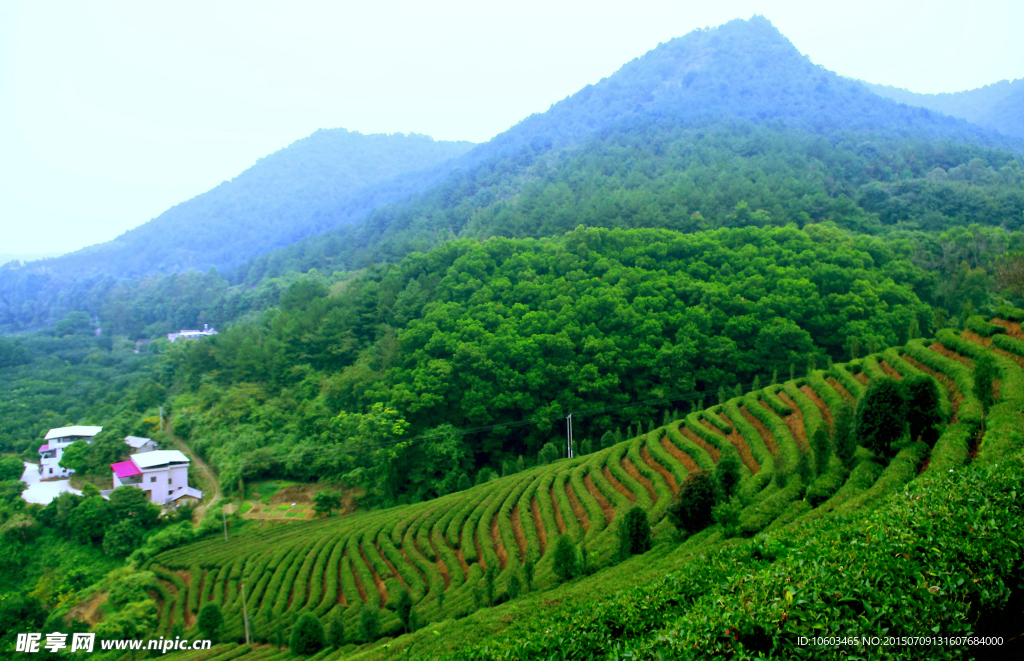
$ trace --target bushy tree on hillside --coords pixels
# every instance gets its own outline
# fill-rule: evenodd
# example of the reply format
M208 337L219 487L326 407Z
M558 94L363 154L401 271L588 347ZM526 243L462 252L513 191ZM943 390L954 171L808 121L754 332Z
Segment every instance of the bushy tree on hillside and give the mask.
M339 648L345 644L345 626L341 608L337 607L332 610L327 629L326 636L326 641L328 645L335 648Z
M410 625L410 619L413 605L411 597L407 589L402 589L400 593L394 609L396 614L403 626L403 630L407 633L411 630Z
M552 442L548 442L541 449L538 456L538 462L540 465L544 465L552 463L560 458L560 453L557 446Z
M23 462L17 457L7 456L0 459L0 482L12 480L20 480L25 470Z
M855 424L855 435L861 443L876 453L879 457L890 458L893 454L891 446L905 434L907 421L906 414L906 404L899 383L894 379L887 377L871 379L864 395L857 405Z
M856 416L854 406L844 399L833 411L832 444L837 456L847 468L852 466L856 448L858 444L855 429Z
M331 491L320 491L314 495L313 501L314 505L314 511L318 514L329 516L335 510L341 508L341 496L337 492Z
M324 647L326 642L323 627L318 618L309 611L300 616L292 630L289 645L290 650L295 654L308 655L317 653Z
M371 642L376 639L379 631L379 616L378 609L371 604L367 603L362 608L360 614L360 632L364 642Z
M714 480L709 474L703 471L698 471L689 474L680 487L675 499L667 513L670 519L677 529L692 534L698 532L708 526L712 521L712 510L716 503L716 497Z
M719 461L714 470L715 479L724 499L732 496L740 481L741 475L741 461L735 450L731 446L726 448L721 454Z
M651 530L646 511L638 506L634 506L626 512L619 526L620 548L622 556L646 553L653 545Z
M815 431L812 436L810 445L814 456L814 470L816 475L823 475L827 470L828 464L833 452L832 441L829 436L829 432L823 423Z
M202 633L204 638L214 641L215 643L219 641L220 633L224 623L223 615L218 604L214 602L207 602L200 610L197 622L197 626Z
M974 394L982 404L983 410L987 413L994 402L994 381L999 377L999 371L995 360L988 352L981 352L975 357L973 374L974 380Z
M552 569L561 582L566 582L576 577L579 573L579 565L576 547L568 535L562 534L557 538L553 557Z
M941 407L941 395L935 379L929 374L907 376L900 382L907 405L906 409L910 438L915 441L919 438L933 446L939 435L938 426L945 422Z

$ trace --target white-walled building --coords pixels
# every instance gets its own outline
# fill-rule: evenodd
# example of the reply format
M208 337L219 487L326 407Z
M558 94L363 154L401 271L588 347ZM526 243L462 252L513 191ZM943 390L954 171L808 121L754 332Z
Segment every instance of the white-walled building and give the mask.
M159 449L156 443L149 438L132 436L125 436L125 443L131 448L129 452L132 454L154 451Z
M115 489L121 486L136 486L148 492L152 502L162 506L170 504L185 496L202 499L202 492L188 486L188 468L191 461L182 452L175 450L158 450L131 455L128 461L111 464L113 472L113 485Z
M217 335L218 333L215 329L211 328L205 323L203 330L181 330L176 333L171 333L167 334L168 341L172 343L179 339L200 339L208 336Z
M102 427L96 426L71 426L69 427L50 429L44 439L46 443L39 448L40 459L39 470L41 479L65 478L71 475L74 471L69 469L62 468L59 463L65 449L76 441L85 439L87 443L91 442L92 438L102 431Z

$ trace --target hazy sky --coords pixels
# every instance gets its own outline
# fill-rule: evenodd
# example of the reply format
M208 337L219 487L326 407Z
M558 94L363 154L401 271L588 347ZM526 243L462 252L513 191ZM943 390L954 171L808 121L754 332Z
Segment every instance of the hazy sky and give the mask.
M762 13L814 62L843 75L928 93L957 91L1024 76L1024 1L897 2L861 0L849 3L717 1L558 2L554 0L505 2L187 2L168 3L0 0L0 254L63 252L107 240L238 174L257 159L321 128L342 127L367 133L418 132L440 139L487 140L523 118L608 75L662 42L700 28Z

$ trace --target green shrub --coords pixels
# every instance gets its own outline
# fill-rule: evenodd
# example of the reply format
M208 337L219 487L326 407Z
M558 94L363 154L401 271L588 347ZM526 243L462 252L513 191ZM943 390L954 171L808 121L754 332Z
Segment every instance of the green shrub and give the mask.
M814 457L814 473L819 476L824 474L827 469L830 459L833 453L832 444L828 431L823 426L819 426L812 435L810 444Z
M300 616L292 630L289 643L290 650L296 654L308 655L317 653L324 647L326 642L323 628L318 618L307 612Z
M910 433L911 441L920 438L930 446L934 444L940 433L940 426L945 422L940 404L941 396L935 379L929 375L918 375L905 377L900 383L906 403L906 418Z
M715 479L720 490L724 498L732 497L740 481L742 463L735 449L730 448L721 454L719 462L715 468L714 473Z
M224 624L224 619L220 607L215 603L206 603L200 610L197 622L197 626L202 633L204 638L217 642L219 638L221 630Z
M892 445L903 436L906 425L906 404L898 382L890 378L882 378L871 382L864 396L858 404L856 411L855 434L861 443L882 457L892 457Z
M1024 356L1024 342L1007 335L997 335L992 338L992 344L997 347L1011 353L1013 353L1019 356Z
M568 535L562 534L556 540L553 558L553 570L559 581L564 582L568 581L576 577L579 573L579 566L577 556L576 547Z
M359 622L361 635L364 642L371 642L375 640L379 632L379 615L377 607L370 603L366 603L361 609Z
M983 337L991 337L998 334L1004 334L1007 332L1005 327L987 322L982 316L975 315L970 317L966 320L965 327Z
M1007 305L1000 305L996 311L996 316L1002 319L1015 322L1020 322L1024 321L1024 309L1017 308Z
M810 484L805 493L804 497L812 507L816 507L829 499L841 488L849 473L842 461L834 457L829 462L825 471L819 473L818 477Z
M705 472L699 471L689 475L681 486L673 503L668 509L668 517L678 530L693 534L702 530L712 522L712 510L716 501L715 486L713 478Z
M341 608L336 606L331 614L326 635L326 641L328 645L335 648L339 648L345 644L345 626Z
M642 508L634 506L626 512L619 525L620 548L623 556L646 553L652 546L651 527L646 513Z
M544 465L552 463L560 458L561 454L557 446L552 442L547 442L542 448L538 454L538 465Z
M413 604L408 590L402 590L400 592L394 610L400 621L405 632L410 631L410 619Z
M982 352L974 358L974 395L981 403L983 410L987 412L993 403L993 385L995 380L1000 374L995 360L989 352Z

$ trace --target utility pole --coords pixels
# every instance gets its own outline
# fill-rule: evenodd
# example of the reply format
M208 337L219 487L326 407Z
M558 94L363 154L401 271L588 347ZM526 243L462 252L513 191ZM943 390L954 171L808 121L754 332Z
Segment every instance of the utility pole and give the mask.
M222 508L222 516L224 531L224 535L225 541L228 541L228 538L226 522L226 516L223 506Z
M248 621L247 616L247 608L246 604L244 584L244 579L241 583L241 591L243 610L243 614L245 630L246 645L250 645L250 637Z
M567 458L573 458L572 443L572 412L567 417Z
M163 410L161 405L159 408L159 428L162 432L164 428L163 414Z

